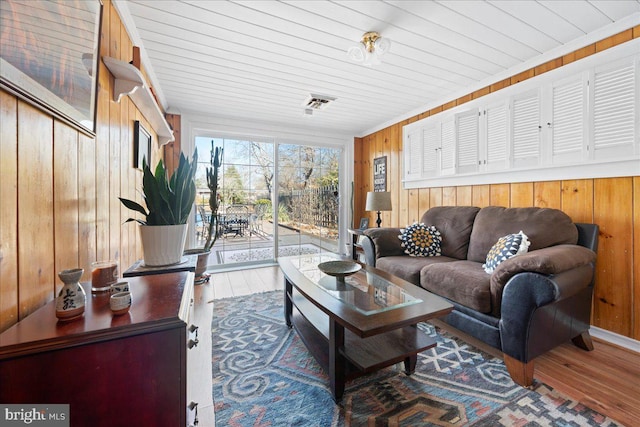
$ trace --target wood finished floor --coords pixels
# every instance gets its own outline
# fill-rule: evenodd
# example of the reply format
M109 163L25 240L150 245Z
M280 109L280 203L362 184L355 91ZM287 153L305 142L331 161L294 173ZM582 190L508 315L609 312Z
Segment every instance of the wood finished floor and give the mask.
M583 404L608 416L624 426L640 426L640 354L594 338L595 351L589 352L581 350L569 343L562 345L535 360L535 378ZM210 287L213 293L213 300L268 291L284 289L284 278L279 268L276 266L217 273L212 274ZM470 343L501 358L501 353L489 347L475 339L449 327L441 322L436 323Z

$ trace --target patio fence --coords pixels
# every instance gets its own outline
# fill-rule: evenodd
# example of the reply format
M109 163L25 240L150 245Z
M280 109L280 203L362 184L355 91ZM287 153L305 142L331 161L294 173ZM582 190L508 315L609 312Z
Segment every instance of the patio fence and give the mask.
M280 206L284 206L291 216L292 220L299 223L334 229L338 229L338 185L331 185L317 188L298 190L292 190L287 193L281 191L279 201Z

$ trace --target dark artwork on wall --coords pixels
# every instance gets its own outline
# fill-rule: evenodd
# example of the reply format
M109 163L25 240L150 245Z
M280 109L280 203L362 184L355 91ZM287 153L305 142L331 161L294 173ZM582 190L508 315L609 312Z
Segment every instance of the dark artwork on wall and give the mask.
M136 120L134 123L134 167L141 170L143 169L143 159L149 166L150 161L152 138L149 132Z
M71 0L59 2L20 0L1 0L0 5L0 87L84 130L93 132L95 120L99 40L102 4L101 0Z
M374 191L379 192L386 192L386 178L387 156L382 157L376 158L374 160Z

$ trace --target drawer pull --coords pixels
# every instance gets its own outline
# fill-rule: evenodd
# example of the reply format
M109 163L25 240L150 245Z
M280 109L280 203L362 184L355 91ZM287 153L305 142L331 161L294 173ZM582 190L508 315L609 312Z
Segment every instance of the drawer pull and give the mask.
M196 336L197 334L197 332L199 328L198 326L192 324L189 328L189 332L194 333L192 332L196 332Z
M198 403L193 401L189 403L188 408L189 410L194 411L195 409L195 413L193 421L190 425L190 427L192 427L197 426L199 422L198 419L198 410L197 412Z
M199 344L199 340L197 338L194 340L189 340L188 344L188 348L191 349Z

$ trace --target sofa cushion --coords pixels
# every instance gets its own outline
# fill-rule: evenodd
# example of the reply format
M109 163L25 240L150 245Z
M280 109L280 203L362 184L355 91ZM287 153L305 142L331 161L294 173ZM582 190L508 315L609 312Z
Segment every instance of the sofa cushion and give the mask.
M499 264L508 259L525 253L528 251L529 243L525 234L521 230L519 233L506 235L500 238L492 247L487 255L483 268L488 274L492 273Z
M420 285L427 290L448 299L482 313L491 313L490 277L483 269L481 263L463 260L453 262L441 263L434 263L424 266L420 273Z
M429 208L421 217L421 222L427 225L434 225L441 235L442 240L441 255L462 260L466 259L470 237L475 218L480 208L468 206L442 206Z
M402 255L400 256L390 256L377 259L376 264L376 268L380 269L403 279L418 286L420 283L420 272L423 267L435 263L449 263L457 260L447 257L440 256L438 257L410 257L406 255Z
M425 257L426 256L441 256L441 236L435 226L427 226L423 223L415 223L401 230L401 234L398 236L402 242L401 245L405 250L404 252L411 256Z
M578 232L570 217L563 212L556 209L531 207L527 208L508 208L491 206L483 208L476 215L470 238L467 259L478 262L484 262L489 251L499 238L508 234L517 233L521 230L527 235L530 242L529 251L535 250L560 244L577 244ZM445 237L443 232L443 242Z

